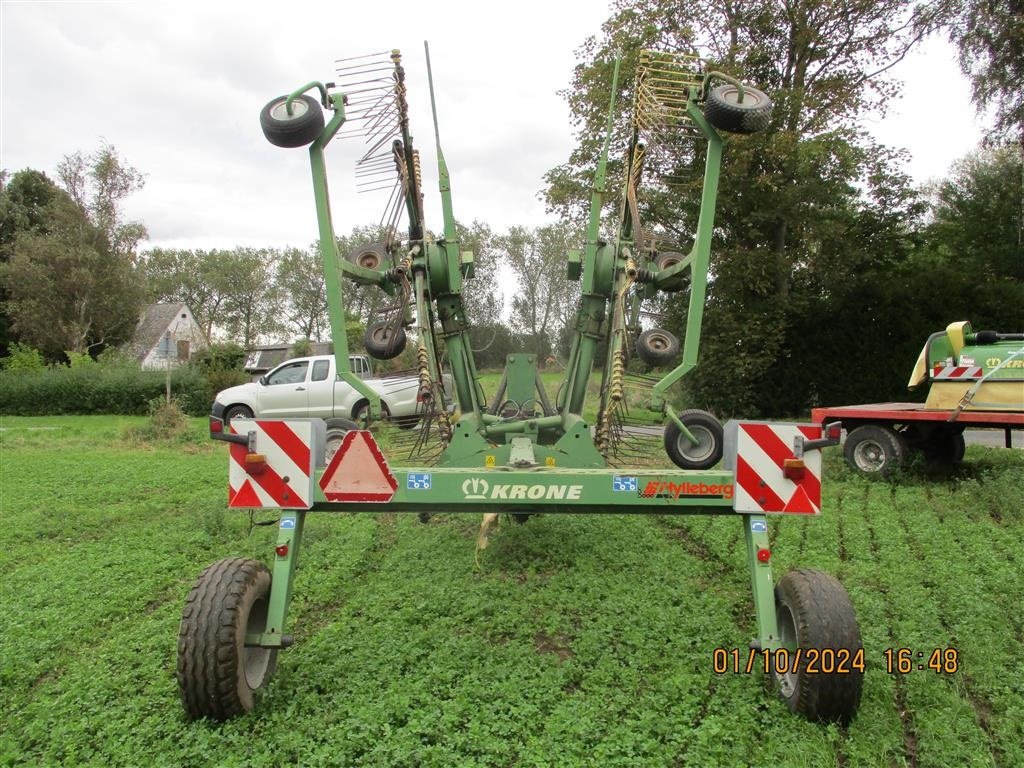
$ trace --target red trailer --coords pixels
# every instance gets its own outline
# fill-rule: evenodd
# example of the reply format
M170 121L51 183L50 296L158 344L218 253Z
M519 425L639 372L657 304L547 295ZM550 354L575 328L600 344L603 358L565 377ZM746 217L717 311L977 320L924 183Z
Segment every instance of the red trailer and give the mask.
M912 450L921 450L931 462L947 464L957 463L963 458L965 446L963 432L966 428L1004 429L1006 447L1012 447L1012 430L1024 430L1024 412L926 409L922 403L878 403L872 404L817 408L812 410L812 422L824 425L839 422L847 433L843 454L851 466L864 473L887 473L900 466Z

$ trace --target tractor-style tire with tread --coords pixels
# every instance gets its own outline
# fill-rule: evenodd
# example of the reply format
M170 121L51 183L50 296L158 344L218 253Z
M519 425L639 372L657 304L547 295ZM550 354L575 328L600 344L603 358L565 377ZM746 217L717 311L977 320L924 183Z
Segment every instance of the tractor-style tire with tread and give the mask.
M369 324L364 333L364 346L368 354L376 359L383 360L388 360L398 356L404 350L407 340L405 329L400 325L396 328L386 321L379 321Z
M862 641L854 608L845 589L839 581L829 574L812 569L798 569L786 573L774 589L778 627L783 644L790 649L789 659L794 659L794 650L801 649L801 660L797 668L780 675L773 669L773 676L780 696L790 710L816 722L834 722L847 726L858 710L863 689ZM808 653L808 649L830 649L844 653L834 655L838 661L844 661L842 671L807 673L808 663L821 658Z
M848 435L844 447L844 457L852 468L864 474L890 475L903 465L908 452L907 444L904 437L887 426L868 424L854 428Z
M667 454L674 464L683 469L709 469L721 460L724 448L724 430L722 424L714 415L700 409L687 409L678 414L679 419L699 442L695 445L687 439L673 421L669 421L664 430L664 446Z
M927 441L922 448L927 462L940 467L951 467L961 462L965 454L966 445L962 431L951 429L938 429Z
M287 96L282 96L272 100L262 110L260 116L260 124L266 139L275 146L286 148L295 148L308 145L320 135L325 125L325 120L320 103L314 98L308 95L301 95L292 101L292 114L288 115L286 104Z
M685 260L683 253L666 251L658 254L655 260L655 264L659 272L666 270ZM685 288L689 281L689 273L684 271L678 275L668 283L658 287L665 292L674 292L679 291Z
M272 576L262 562L238 558L226 558L213 564L204 570L186 599L179 630L177 664L177 677L182 704L189 719L209 718L221 721L250 712L255 704L254 693L269 681L276 666L278 649L245 647L245 632L264 632Z
M659 328L653 328L641 333L636 341L636 349L638 357L647 364L655 367L667 365L673 362L680 353L680 341L669 331Z
M340 446L344 437L349 431L358 430L359 426L355 421L342 418L334 418L326 420L325 461L328 465Z
M716 87L708 93L704 108L704 115L707 121L717 129L740 134L749 134L761 131L768 127L772 111L772 103L766 94L755 88L744 86L742 103L739 102L739 90L736 85L728 83Z

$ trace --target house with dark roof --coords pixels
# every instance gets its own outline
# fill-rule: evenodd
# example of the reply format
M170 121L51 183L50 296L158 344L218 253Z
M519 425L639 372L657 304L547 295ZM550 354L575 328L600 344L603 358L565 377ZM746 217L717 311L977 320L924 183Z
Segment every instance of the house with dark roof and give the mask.
M208 347L206 338L188 306L183 303L163 303L146 306L129 346L143 369L164 369L169 365L173 367L190 360L193 354Z

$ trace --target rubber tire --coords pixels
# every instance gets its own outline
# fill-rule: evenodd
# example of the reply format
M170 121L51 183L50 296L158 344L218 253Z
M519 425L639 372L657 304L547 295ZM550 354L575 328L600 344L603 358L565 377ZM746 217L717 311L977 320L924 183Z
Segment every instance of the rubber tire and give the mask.
M905 439L889 427L871 424L857 427L848 434L844 448L844 456L847 462L854 470L868 475L877 474L881 476L889 476L903 465L908 451Z
M204 570L186 599L179 631L176 675L181 699L187 718L193 720L207 717L220 722L251 711L255 703L255 693L269 681L276 667L278 649L244 648L246 631L265 631L272 574L260 561L229 557L213 564Z
M828 573L810 569L798 569L786 573L775 588L776 615L783 642L795 639L796 647L803 651L800 665L796 672L780 676L773 671L773 680L779 688L779 694L791 712L799 714L814 722L833 722L848 726L858 710L863 690L863 672L850 667L848 673L807 674L807 649L846 649L850 654L848 663L852 664L863 647L856 614L847 592L840 582Z
M684 260L685 256L681 253L675 252L660 252L655 259L655 264L659 272L667 269ZM686 272L678 276L670 283L663 286L659 286L659 289L668 292L676 292L684 289L687 285Z
M964 457L966 445L962 431L957 431L950 429L940 429L935 432L923 446L923 451L928 462L941 467L950 467L960 463Z
M680 352L680 341L671 333L661 328L654 328L641 333L636 342L636 349L638 357L650 366L659 367L673 362Z
M697 446L693 446L683 435L674 422L670 420L664 430L664 445L666 452L673 463L683 469L709 469L721 460L724 448L724 430L722 424L714 415L700 409L690 409L679 412L678 417L700 442Z
M235 404L226 409L223 416L223 421L225 426L229 425L234 418L239 418L253 419L253 411L247 406L239 404Z
M293 115L289 117L284 106L288 96L280 96L266 104L260 114L260 124L267 141L276 146L286 148L295 148L305 146L317 139L326 125L320 102L308 95L303 94L292 101Z
M367 430L369 426L366 422L366 414L369 405L366 400L362 400L353 407L351 418L351 422L355 424L357 429ZM390 412L387 404L381 401L381 421L390 421Z
M376 270L380 270L382 265L389 264L391 257L384 245L380 243L371 243L359 247L349 252L345 258L349 262L367 269Z
M334 418L326 420L325 462L329 463L340 446L341 441L348 432L359 429L358 425L352 420L341 418Z
M396 331L385 321L377 321L369 325L364 333L364 346L368 354L376 359L383 360L388 360L398 356L404 350L407 340L405 329L400 325Z
M712 89L708 94L704 107L704 115L706 120L717 129L740 134L749 134L761 131L768 127L772 111L772 102L765 93L755 88L744 86L744 101L738 104L739 89L734 84L723 84Z

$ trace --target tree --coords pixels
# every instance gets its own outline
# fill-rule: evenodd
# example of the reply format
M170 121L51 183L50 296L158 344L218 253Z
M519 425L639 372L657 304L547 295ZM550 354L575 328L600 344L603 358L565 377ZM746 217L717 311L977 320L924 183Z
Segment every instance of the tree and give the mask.
M140 267L146 279L149 300L155 302L182 302L188 305L207 338L212 340L214 326L221 322L221 312L225 297L223 281L218 279L218 262L226 252L156 248L146 252L140 262Z
M318 249L314 247L307 251L294 248L285 248L277 262L275 281L282 295L282 322L287 331L295 337L319 341L325 333L330 334L327 297L321 259Z
M494 238L495 248L516 278L517 289L512 299L512 328L522 336L522 344L542 360L550 354L559 340L562 328L571 320L571 314L575 307L574 294L578 287L567 278L566 255L568 250L579 242L577 231L569 225L554 224L531 230L521 227L513 227L505 234Z
M239 247L231 251L211 252L217 255L212 261L211 279L219 294L223 296L221 321L228 338L238 342L248 348L261 340L277 336L282 331L281 312L281 290L273 283L278 254L271 249L259 249Z
M79 151L64 157L57 167L57 174L64 188L90 221L107 239L111 253L115 256L135 260L137 244L148 236L145 226L139 221L124 221L120 205L124 199L144 186L144 175L133 167L124 163L112 145L105 144L87 157Z
M14 330L22 341L40 349L52 359L66 352L81 353L128 341L138 320L142 297L141 284L131 264L125 259L112 256L104 234L91 225L83 213L69 196L58 193L45 208L49 233L23 232L15 238L10 260L0 267L0 274L8 289L6 305Z

